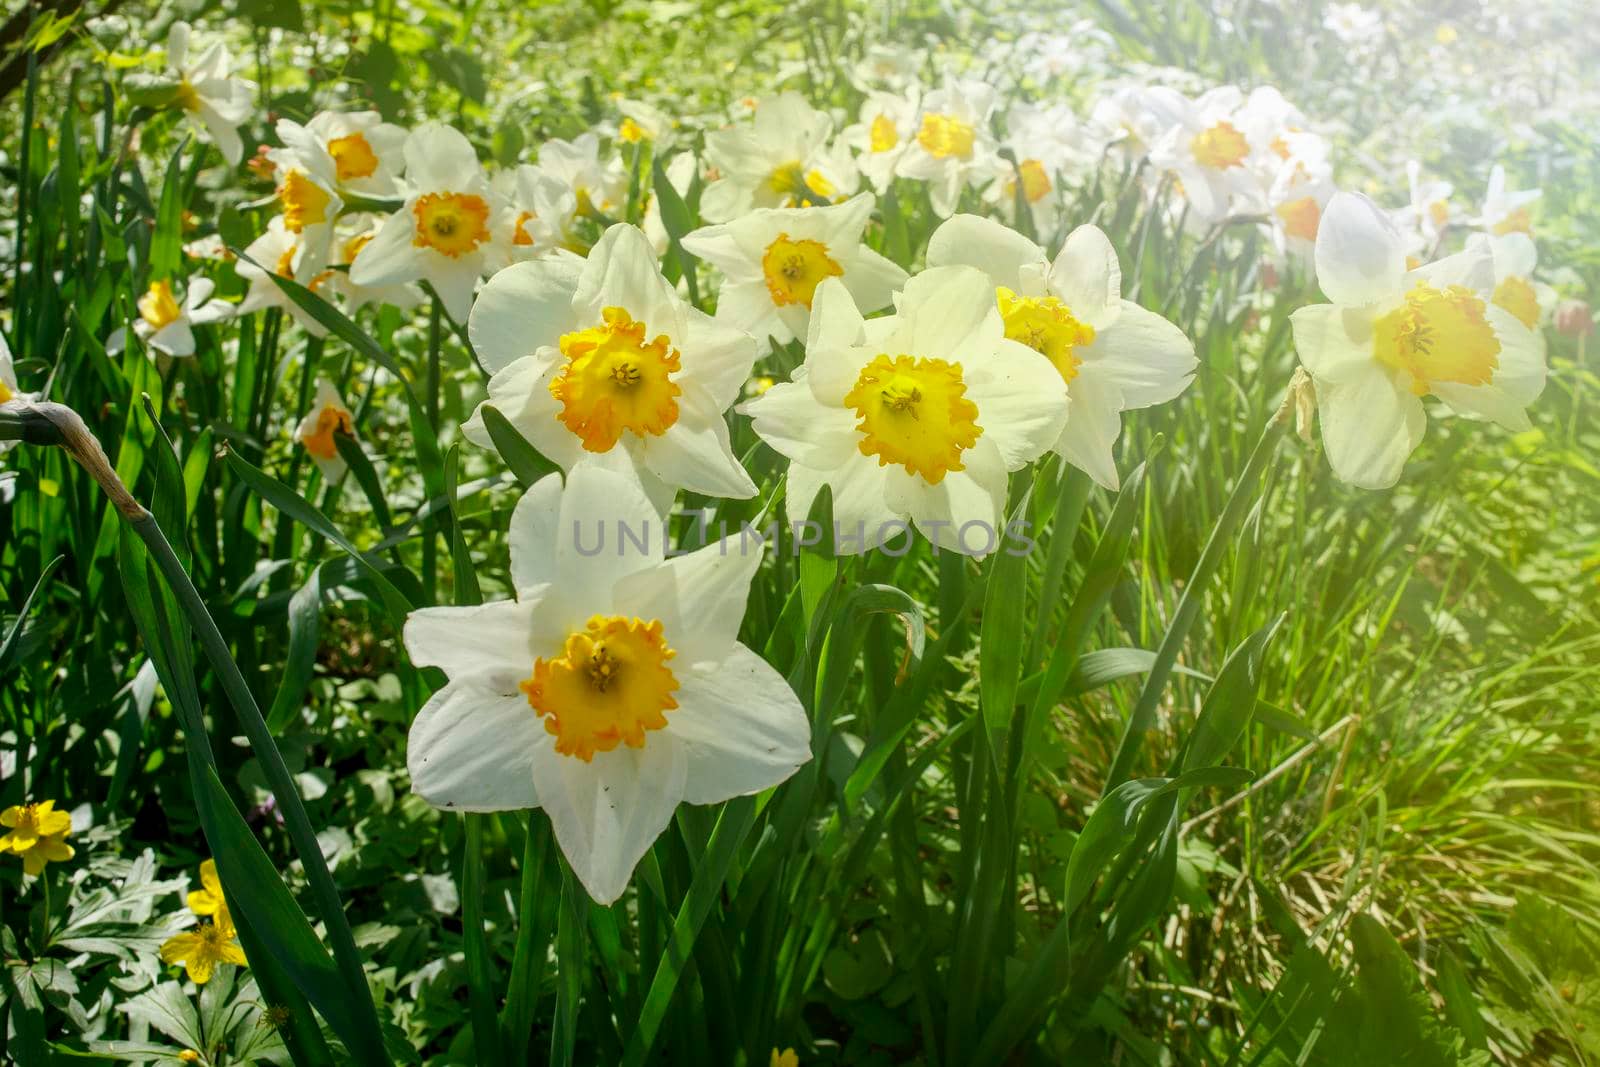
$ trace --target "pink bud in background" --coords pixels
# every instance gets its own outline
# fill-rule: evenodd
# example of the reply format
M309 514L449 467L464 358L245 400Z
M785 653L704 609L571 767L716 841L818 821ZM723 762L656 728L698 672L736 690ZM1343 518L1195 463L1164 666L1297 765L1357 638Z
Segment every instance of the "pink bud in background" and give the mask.
M1561 334L1571 337L1581 337L1594 333L1595 325L1591 309L1587 302L1575 299L1562 300L1555 311L1555 325Z

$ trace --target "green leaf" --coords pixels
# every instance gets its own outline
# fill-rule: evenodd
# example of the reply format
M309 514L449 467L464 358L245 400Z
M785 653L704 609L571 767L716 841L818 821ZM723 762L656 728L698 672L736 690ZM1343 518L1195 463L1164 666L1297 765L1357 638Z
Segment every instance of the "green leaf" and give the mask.
M1216 765L1222 761L1248 726L1256 706L1259 687L1262 652L1286 616L1281 614L1257 631L1229 655L1207 695L1181 763L1184 771Z
M535 449L497 408L490 404L484 404L480 410L485 427L495 445L495 449L522 487L526 489L548 474L555 472L559 469Z
M1014 711L1024 649L1024 621L1027 613L1020 609L1026 599L1027 553L1011 543L1002 533L988 570L979 643L979 683L980 705L991 758L1002 762L1007 750L1007 737ZM1013 522L1026 515L1031 492L1031 482L1010 514Z
M268 729L278 735L291 723L301 710L306 692L313 677L319 640L321 597L321 568L313 568L306 581L291 597L287 612L289 639L280 681L267 716Z

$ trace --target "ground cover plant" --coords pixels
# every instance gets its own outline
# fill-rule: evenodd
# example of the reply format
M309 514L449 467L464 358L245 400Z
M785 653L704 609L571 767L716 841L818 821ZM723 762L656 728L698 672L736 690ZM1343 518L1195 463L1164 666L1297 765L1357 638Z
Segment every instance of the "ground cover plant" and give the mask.
M1595 27L1561 3L1232 4L482 3L42 3L21 6L0 27L0 263L0 1056L13 1063L282 1064L1590 1064L1600 1053L1596 583L1600 573L1591 293L1600 275Z

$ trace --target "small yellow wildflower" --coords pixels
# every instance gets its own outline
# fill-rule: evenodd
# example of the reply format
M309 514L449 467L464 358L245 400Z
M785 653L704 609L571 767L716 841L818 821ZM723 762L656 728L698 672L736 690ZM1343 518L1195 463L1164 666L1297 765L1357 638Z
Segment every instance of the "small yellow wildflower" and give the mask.
M247 961L242 949L234 942L235 932L230 919L225 925L220 922L204 922L194 930L178 934L167 940L159 949L162 962L170 964L182 963L189 978L199 985L209 981L216 966L222 964L246 965Z
M189 892L187 899L189 908L198 916L210 916L220 925L232 928L231 918L224 896L214 860L208 859L202 863L200 870L202 885L202 889Z
M0 852L10 851L22 857L25 871L30 875L39 875L48 863L72 859L74 849L64 841L71 831L70 813L55 810L53 799L9 808L0 814L0 824L9 830L0 839Z
M799 1067L800 1063L798 1056L792 1047L780 1051L773 1048L770 1059L770 1067Z

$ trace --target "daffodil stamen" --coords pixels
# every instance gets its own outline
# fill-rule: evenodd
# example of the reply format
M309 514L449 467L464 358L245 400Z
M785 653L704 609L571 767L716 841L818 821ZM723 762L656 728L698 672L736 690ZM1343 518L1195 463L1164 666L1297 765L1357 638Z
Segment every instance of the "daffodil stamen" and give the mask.
M917 136L917 141L928 154L939 159L951 158L968 159L972 157L976 138L975 127L953 115L941 113L924 114Z
M857 445L862 455L878 457L879 466L897 464L931 484L939 484L948 472L963 470L962 453L975 444L983 430L977 425L978 407L966 397L961 365L940 359L879 354L861 372L853 389L843 397L844 406L854 408L860 420L856 428L863 436Z
M609 752L621 744L634 748L645 747L647 733L667 726L666 712L676 709L677 679L666 663L676 655L665 640L661 621L597 615L580 631L569 633L559 657L536 660L532 675L518 685L532 708L544 718L546 730L556 738L555 751L589 762L597 752Z
M583 447L590 452L606 452L616 445L624 431L660 436L678 421L680 388L671 377L680 370L680 354L665 334L647 341L645 324L634 320L624 308L608 307L603 310L603 325L562 335L558 345L567 362L549 388L552 395L563 405L559 420L582 439Z
M1223 170L1242 165L1249 152L1249 146L1244 136L1231 122L1223 120L1194 136L1191 142L1191 149L1196 161L1203 166L1219 170Z

